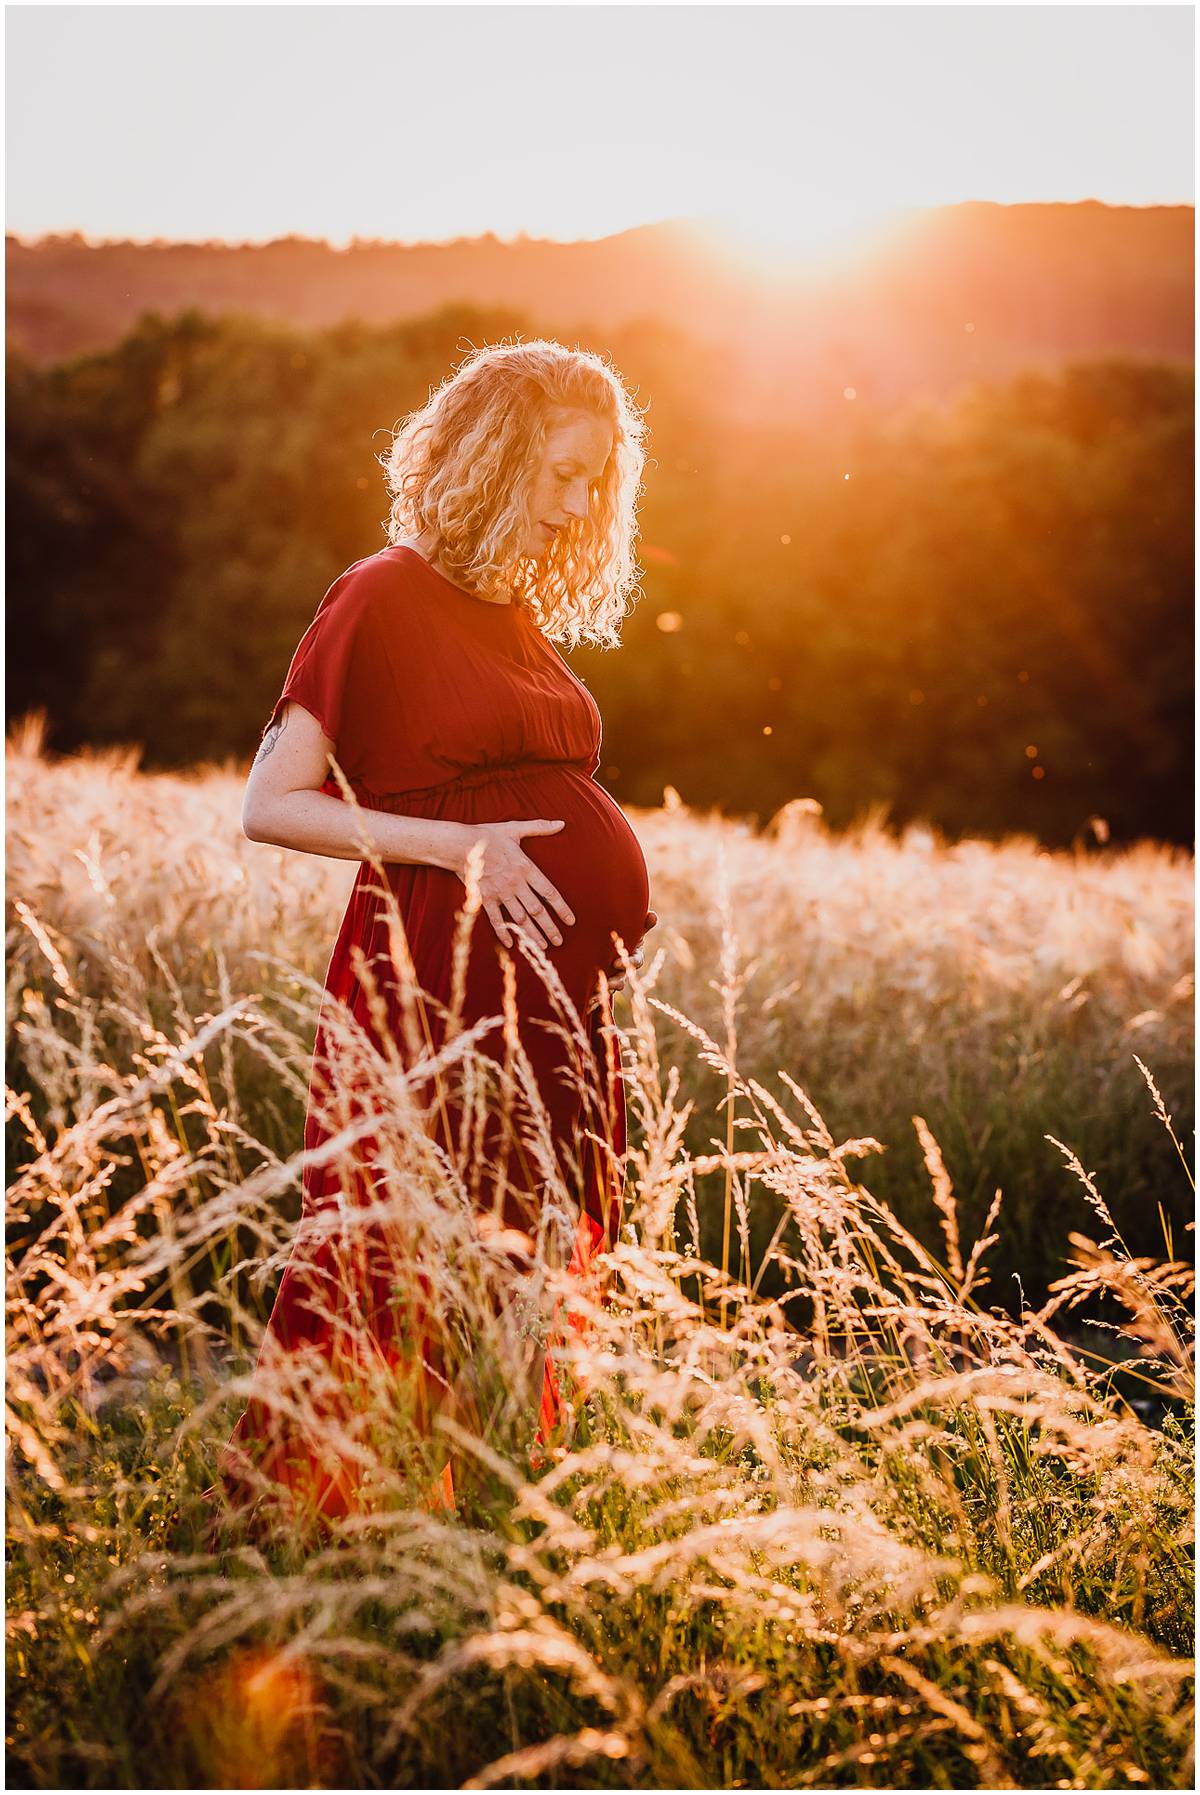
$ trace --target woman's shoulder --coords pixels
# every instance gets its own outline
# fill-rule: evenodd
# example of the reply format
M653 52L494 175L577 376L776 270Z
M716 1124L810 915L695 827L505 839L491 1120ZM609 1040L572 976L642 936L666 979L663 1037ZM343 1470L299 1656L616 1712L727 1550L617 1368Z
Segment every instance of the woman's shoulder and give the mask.
M322 607L335 606L346 616L370 613L386 621L389 616L399 616L419 603L422 587L407 559L385 547L354 562L335 578L322 600Z

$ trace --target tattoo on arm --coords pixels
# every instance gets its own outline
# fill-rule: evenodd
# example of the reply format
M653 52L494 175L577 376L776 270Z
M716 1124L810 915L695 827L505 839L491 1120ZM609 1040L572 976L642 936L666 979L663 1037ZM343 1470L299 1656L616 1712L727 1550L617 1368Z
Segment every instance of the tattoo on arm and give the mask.
M268 757L274 748L282 731L286 725L286 716L278 722L271 725L265 733L253 764L257 765Z

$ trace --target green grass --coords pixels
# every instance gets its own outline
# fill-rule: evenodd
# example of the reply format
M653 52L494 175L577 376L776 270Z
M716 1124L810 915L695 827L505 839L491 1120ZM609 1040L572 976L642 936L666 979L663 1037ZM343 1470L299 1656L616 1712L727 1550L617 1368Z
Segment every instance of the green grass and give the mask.
M377 1375L333 1418L368 1466L350 1514L319 1529L299 1513L223 1512L210 1496L296 1219L299 1133L317 981L331 916L317 862L252 858L229 824L226 777L153 782L103 760L58 766L18 758L10 910L8 1781L26 1787L1192 1787L1194 1392L1189 1170L1181 1112L1186 965L1182 865L1150 851L1098 865L1015 845L975 855L859 837L747 838L731 826L666 812L644 820L664 886L684 892L717 842L708 898L662 899L662 950L619 1002L630 1106L629 1226L592 1294L571 1287L583 1328L557 1343L571 1412L544 1465L530 1469L527 1415L422 1435L402 1376ZM460 1307L462 1356L482 1395L499 1350L484 1247L471 1241L455 1179L431 1175L424 1138L395 1125L385 1165L422 1227L390 1237L398 1283L422 1264ZM431 1513L419 1498L441 1454L454 1459L459 1510ZM1091 1124L1127 1135L1114 1186L1082 1143ZM259 1386L281 1400L307 1400L299 1373L285 1365ZM396 1122L396 1076L375 1065L363 1075ZM1001 1148L1014 1169L979 1245ZM966 1199L940 1125L975 1167ZM1088 961L1093 1000L1059 999ZM1039 961L1016 925L1040 916ZM1029 1263L1016 1299L1002 1268Z

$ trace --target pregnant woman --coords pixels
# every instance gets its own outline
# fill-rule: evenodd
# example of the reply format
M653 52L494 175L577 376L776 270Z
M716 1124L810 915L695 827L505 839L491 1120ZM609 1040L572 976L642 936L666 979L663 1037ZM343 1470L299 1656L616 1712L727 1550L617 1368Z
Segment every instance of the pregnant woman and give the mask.
M607 994L623 980L619 952L641 965L643 933L654 924L643 852L622 811L595 780L602 718L552 642L614 644L634 583L632 543L643 459L643 421L618 375L598 356L542 340L476 349L396 434L384 461L392 500L387 546L350 566L330 587L297 648L247 783L242 824L250 839L361 862L330 960L312 1064L304 1146L318 1149L349 1116L339 1092L336 1008L386 1057L413 1064L413 986L419 994L420 1056L444 1047L448 1013L461 1028L515 1011L520 1044L550 1130L554 1171L575 1201L574 1272L616 1238L627 1122ZM305 1160L302 1218L259 1356L260 1374L306 1352L339 1374L411 1364L415 1337L424 1430L435 1410L473 1418L469 1371L449 1366L428 1279L404 1291L386 1248L386 1224L368 1219L347 1243L344 1157ZM547 1183L545 1158L512 1146L495 1102L457 1170L470 1180L472 1211L502 1231L514 1272L500 1307L525 1355L530 1419L543 1443L563 1398L546 1345L547 1325L521 1279ZM223 1487L236 1497L280 1486L326 1516L350 1513L360 1501L359 1459L315 1446L290 1404L253 1395L223 1458ZM461 1101L440 1083L428 1128L450 1154L463 1137ZM514 1045L501 1024L479 1035L478 1050L499 1063ZM427 1495L431 1506L455 1504L453 1459ZM380 1179L367 1169L351 1202L379 1202ZM376 1141L369 1133L352 1148L366 1168Z

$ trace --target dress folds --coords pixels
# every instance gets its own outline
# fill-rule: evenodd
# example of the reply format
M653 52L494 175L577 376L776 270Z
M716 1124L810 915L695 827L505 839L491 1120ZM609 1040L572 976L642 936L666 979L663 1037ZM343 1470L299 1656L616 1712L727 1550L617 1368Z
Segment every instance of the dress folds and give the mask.
M504 953L482 909L456 968L454 943L467 893L456 873L424 863L408 863L360 864L331 954L314 1048L304 1144L317 1149L354 1111L353 1093L338 1089L338 1016L348 1016L380 1053L402 1059L445 1045L444 1018L453 1009L461 1028L504 1014L506 991L518 1019L520 1048L548 1122L555 1168L578 1212L570 1270L586 1278L593 1253L613 1243L619 1224L627 1113L610 1009L600 995L599 974L613 967L618 937L630 951L643 934L649 898L647 867L638 839L619 807L595 779L603 728L595 700L522 606L485 600L447 580L414 550L397 544L358 561L332 583L297 647L267 729L291 699L320 721L353 798L366 809L465 823L562 818L560 831L522 836L521 848L552 880L576 918L544 952L586 1038L586 1052L537 964L515 947ZM435 1383L445 1370L426 1324L430 1287L399 1289L370 1226L349 1253L328 1221L331 1208L345 1199L343 1163L306 1164L300 1224L264 1337L259 1363L296 1351L316 1352L335 1382L417 1350ZM545 1168L489 1113L462 1167L480 1207L492 1207L505 1225L530 1234ZM252 1397L235 1430L224 1461L227 1488L247 1455L262 1474L294 1487L305 1454L267 1402ZM305 1463L305 1491L324 1513L345 1513L357 1499L354 1465L326 1462L316 1471ZM561 1396L550 1353L545 1353L536 1439L543 1444L560 1413ZM463 1148L462 1106L452 1098L432 1107L442 1146ZM482 1053L511 1068L512 1045L498 1023L477 1042ZM449 1469L438 1486L438 1500L454 1499ZM321 790L346 797L332 768ZM369 1168L370 1132L354 1148ZM392 923L395 910L404 924L401 944Z

